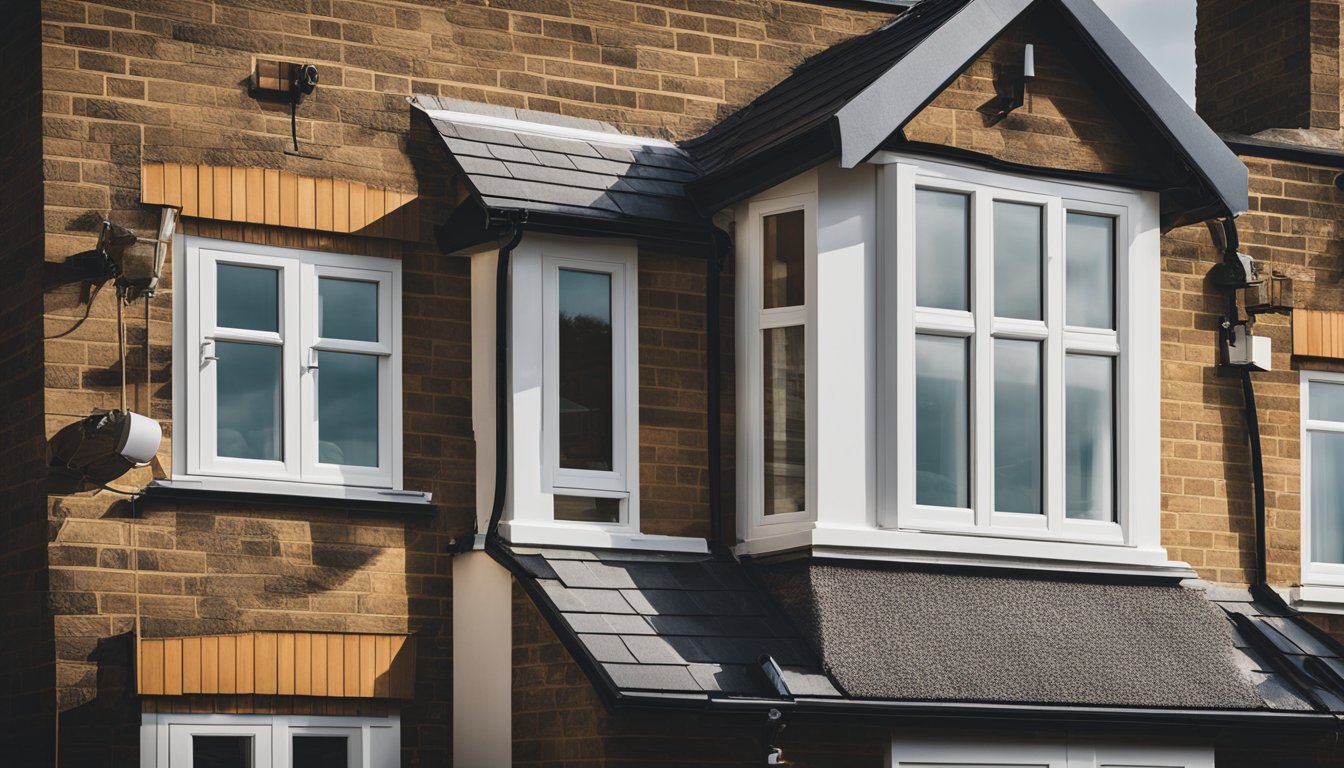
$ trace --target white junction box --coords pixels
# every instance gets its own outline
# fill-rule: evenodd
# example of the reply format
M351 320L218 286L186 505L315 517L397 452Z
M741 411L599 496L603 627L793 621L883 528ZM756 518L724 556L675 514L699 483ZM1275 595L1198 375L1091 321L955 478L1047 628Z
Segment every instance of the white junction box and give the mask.
M1253 335L1245 324L1233 325L1227 344L1227 361L1228 365L1248 367L1260 371L1272 371L1272 346L1270 337Z

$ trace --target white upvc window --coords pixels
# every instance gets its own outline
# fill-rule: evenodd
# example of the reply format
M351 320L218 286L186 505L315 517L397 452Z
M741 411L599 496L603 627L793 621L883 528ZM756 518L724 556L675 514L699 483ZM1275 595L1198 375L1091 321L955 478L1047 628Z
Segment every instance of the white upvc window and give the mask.
M978 734L974 738L951 739L944 737L897 736L893 741L889 765L893 768L925 768L936 765L945 768L1214 768L1214 753L1210 747L1172 744L1143 744L1117 743L1079 736L1052 742L1007 738L1000 740Z
M881 403L886 406L879 472L879 521L885 528L1117 545L1156 538L1157 430L1156 374L1157 253L1135 256L1155 243L1140 241L1140 234L1154 232L1154 204L1137 193L1021 178L936 163L888 165L885 180L895 219L890 255L883 263L888 312L882 352L892 357Z
M1340 472L1344 464L1344 373L1304 370L1301 374L1301 411L1302 585L1299 597L1308 602L1335 603L1330 612L1340 612L1339 604L1344 602L1344 472Z
M398 716L376 717L340 717L284 715L163 714L147 713L142 715L141 738L141 768L169 768L225 765L255 768L302 768L307 765L327 768L395 768L400 765L400 725Z
M397 490L401 488L401 343L400 336L401 266L399 261L187 237L181 239L183 283L176 305L177 326L175 421L175 484L198 480L210 487L267 492L349 495L339 489Z
M742 366L739 395L741 417L751 439L741 442L743 468L750 468L742 492L752 526L782 526L808 520L816 507L815 483L808 481L815 463L814 427L816 408L815 379L810 361L815 343L809 321L810 308L815 306L816 197L812 193L761 200L746 207L748 241L743 245L745 290L739 293L744 304L741 349L748 363Z

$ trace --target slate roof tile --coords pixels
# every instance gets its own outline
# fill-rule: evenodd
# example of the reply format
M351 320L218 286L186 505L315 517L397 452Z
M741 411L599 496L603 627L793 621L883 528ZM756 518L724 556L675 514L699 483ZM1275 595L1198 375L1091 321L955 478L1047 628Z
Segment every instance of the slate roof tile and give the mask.
M609 662L618 663L635 663L636 659L627 648L619 635L579 634L580 639L596 661L605 663Z
M739 665L701 664L692 664L688 669L695 681L704 691L731 694L751 694L760 688L760 682L756 680L750 667Z
M675 665L617 664L607 663L602 665L617 686L622 689L664 691L702 691L701 687L685 666Z

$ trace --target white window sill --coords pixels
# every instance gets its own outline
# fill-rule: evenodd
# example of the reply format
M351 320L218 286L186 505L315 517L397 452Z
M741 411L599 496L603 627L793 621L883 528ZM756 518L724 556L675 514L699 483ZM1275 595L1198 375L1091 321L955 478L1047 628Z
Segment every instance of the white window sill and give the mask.
M1344 585L1304 584L1284 590L1277 590L1282 594L1289 606L1300 612L1344 615Z
M429 506L433 494L425 492L363 487L241 478L200 476L176 476L169 480L157 480L149 486L179 491L213 493L257 494L352 501L370 503L384 503Z
M779 532L742 542L734 549L738 555L761 556L799 550L810 550L813 556L847 559L935 564L977 565L1020 569L1134 575L1175 578L1193 578L1197 575L1187 563L1169 560L1165 550L1160 547L1146 548L1087 543L867 528L841 528L806 524L802 526L780 526ZM768 530L768 525L756 530Z
M499 526L500 535L512 544L519 545L613 549L708 554L707 542L701 538L643 534L636 531L592 524L572 523L548 523L513 521L502 521Z

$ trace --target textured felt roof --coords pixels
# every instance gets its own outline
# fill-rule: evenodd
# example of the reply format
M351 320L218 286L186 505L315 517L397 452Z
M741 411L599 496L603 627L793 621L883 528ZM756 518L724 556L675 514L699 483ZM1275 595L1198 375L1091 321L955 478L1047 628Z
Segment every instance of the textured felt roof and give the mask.
M1268 707L1246 673L1226 615L1199 591L1178 586L1124 584L820 564L768 568L762 579L807 635L838 685L853 698L1237 710Z
M533 581L530 591L539 606L577 642L571 644L590 670L598 670L618 692L653 692L706 697L741 696L777 697L777 691L761 671L757 660L768 653L780 667L789 693L799 696L839 696L797 631L762 590L751 583L743 566L701 555L651 554L610 551L515 548L512 557Z
M607 123L536 111L515 109L421 94L411 99L411 104L429 117L471 187L485 207L537 211L590 219L615 220L628 219L703 226L704 221L686 197L685 184L699 173L684 150L655 139L642 140L621 133Z

